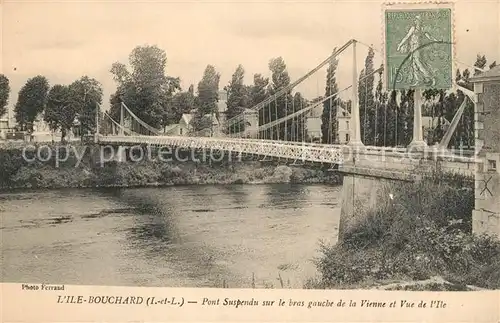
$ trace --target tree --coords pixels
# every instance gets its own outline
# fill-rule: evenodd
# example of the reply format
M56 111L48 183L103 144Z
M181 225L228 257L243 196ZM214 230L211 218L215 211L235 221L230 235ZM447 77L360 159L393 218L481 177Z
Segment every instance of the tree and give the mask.
M190 113L195 107L195 101L194 88L192 84L186 92L179 92L174 95L172 100L171 111L168 117L169 117L168 124L176 123L179 121L183 114Z
M68 86L56 84L48 92L46 109L44 113L44 121L48 123L49 127L52 131L61 130L61 141L64 142L68 131L72 128L75 118L77 113L75 107L72 103L73 100L70 88Z
M321 126L322 136L322 143L326 143L331 144L335 143L337 138L337 116L338 100L336 95L328 100L324 101L323 105L322 122ZM334 57L330 62L327 72L326 80L325 97L328 97L335 94L338 90L338 86L336 82L336 71L338 64L338 60ZM335 53L337 49L333 49L333 53Z
M245 72L242 65L239 65L232 76L231 80L226 88L228 94L226 116L228 120L242 113L244 109L247 105L248 100L248 96L247 89L243 82L244 82L244 74Z
M10 91L10 87L9 80L5 75L1 74L0 75L0 117L2 117L7 111L7 104L9 99Z
M118 85L116 92L110 98L112 118L116 118L119 114L121 103L124 102L131 111L140 119L152 127L159 128L167 124L169 120L169 111L172 111L171 107L173 95L176 91L180 90L180 82L179 78L170 77L165 74L167 60L165 51L155 46L147 46L135 47L129 56L129 62L133 72L129 72L124 64L118 62L113 64L110 71L113 75L115 81Z
M398 117L399 107L397 103L397 90L392 90L389 95L389 99L388 99L386 111L384 112L384 116L386 128L385 136L386 137L384 146L398 146L398 133L400 126L400 122L398 122Z
M397 121L398 123L398 145L405 147L409 145L413 139L414 112L414 90L402 90L400 93L401 96Z
M446 94L444 90L440 89L428 89L423 92L423 98L430 103L425 106L427 110L423 111L423 115L430 116L432 121L432 128L426 130L427 132L425 136L427 140L427 145L432 145L440 142L444 134L443 124L444 120L444 101ZM439 97L438 101L436 103L436 97ZM458 70L457 73L461 73Z
M299 142L306 141L307 135L306 113L304 113L292 118L290 130L291 130L291 140ZM304 99L300 92L296 92L293 98L293 106L295 111L299 111L307 107L308 103L306 99Z
M268 89L269 83L269 79L264 77L260 74L254 74L254 78L253 83L249 90L248 107L252 107L262 102L267 99L269 94ZM259 127L269 122L268 117L268 112L269 108L267 104L266 106L262 107L258 110L259 116Z
M373 131L374 145L377 146L381 145L384 146L386 142L387 138L387 133L386 135L387 127L387 123L392 121L387 119L387 104L388 94L383 91L383 67L381 67L378 74L379 78L375 93L375 118L374 116L375 123Z
M268 65L272 75L271 79L272 81L269 87L269 95L273 95L290 85L290 79L285 62L281 56L270 60L269 65ZM284 117L292 112L292 99L291 92L287 91L284 95L276 98L270 105L270 120L273 121ZM269 129L269 134L271 139L285 139L289 138L290 132L291 119L286 121L285 125L276 125L273 129Z
M358 95L359 99L361 135L362 140L365 145L372 145L374 142L373 134L375 109L374 102L374 68L373 64L374 54L374 50L370 46L365 62L365 67L360 73L358 89Z
M16 121L22 130L32 132L33 130L33 124L39 114L43 112L46 104L47 96L49 89L49 81L43 76L39 75L29 79L19 92L17 102L14 109Z
M474 64L474 66L480 68L480 69L484 69L485 68L487 63L487 59L486 59L485 55L482 55L482 56L478 54L476 60L476 61ZM473 76L479 75L481 72L475 69L473 74L475 75Z
M213 123L212 118L218 114L217 108L220 74L216 72L215 67L211 65L208 65L205 70L202 79L198 85L197 110L192 121L193 127L196 131L209 128L212 130ZM208 114L211 118L204 117Z
M80 127L82 138L87 132L94 133L95 131L95 119L98 108L102 103L103 90L101 84L96 80L85 75L68 86L72 110L75 112L75 116L80 123Z

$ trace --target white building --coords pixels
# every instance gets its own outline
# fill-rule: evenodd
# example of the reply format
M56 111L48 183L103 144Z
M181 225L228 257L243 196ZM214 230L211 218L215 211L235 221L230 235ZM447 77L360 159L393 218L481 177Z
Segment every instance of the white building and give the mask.
M191 130L192 127L191 127L190 123L192 119L192 114L183 114L180 119L178 123L166 126L164 131L166 135L179 136L184 136L188 135Z
M351 135L351 124L350 126L351 117L350 113L344 108L343 107L339 107L337 111L337 140L338 144L346 144L350 141Z
M322 134L321 125L322 127L322 121L321 117L307 117L306 120L306 126L308 138L308 141L315 142L321 142Z
M0 119L0 139L5 139L6 133L9 129L9 120L6 118L2 118L4 119Z

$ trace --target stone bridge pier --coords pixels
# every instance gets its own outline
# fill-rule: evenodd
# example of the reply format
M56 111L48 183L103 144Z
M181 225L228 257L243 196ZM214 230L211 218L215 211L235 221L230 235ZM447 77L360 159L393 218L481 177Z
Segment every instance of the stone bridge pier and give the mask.
M386 200L392 197L396 199L400 192L387 191L388 184L396 182L414 182L419 180L424 174L439 171L450 173L456 173L473 177L476 166L473 158L443 156L443 150L429 147L424 150L396 149L384 149L376 150L363 147L346 147L344 153L346 157L343 164L339 167L339 171L344 174L340 223L339 228L339 238L342 239L343 233L363 218L368 210L376 207L381 200Z

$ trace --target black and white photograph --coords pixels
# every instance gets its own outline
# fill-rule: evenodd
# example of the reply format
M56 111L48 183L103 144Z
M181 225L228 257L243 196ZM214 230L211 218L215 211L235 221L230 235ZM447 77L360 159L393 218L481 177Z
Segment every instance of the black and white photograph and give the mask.
M17 283L23 289L64 289L67 285L222 289L347 290L470 292L499 290L500 286L500 1L304 1L13 1L1 1L2 29L0 83L0 229L1 283Z

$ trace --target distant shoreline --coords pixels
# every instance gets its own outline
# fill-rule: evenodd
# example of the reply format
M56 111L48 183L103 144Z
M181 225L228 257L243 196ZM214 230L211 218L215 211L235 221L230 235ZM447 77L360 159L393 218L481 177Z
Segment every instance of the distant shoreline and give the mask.
M102 164L96 162L95 157L90 154L82 157L70 149L66 160L56 161L56 147L65 147L45 144L52 152L45 149L43 161L33 157L25 158L23 148L32 145L29 143L15 147L0 147L0 192L7 192L15 190L48 189L59 189L68 188L75 189L164 187L193 185L224 185L247 184L253 185L262 184L288 183L307 184L342 184L342 178L340 174L316 167L306 167L294 165L289 166L277 164L271 164L250 159L233 162L223 161L216 163L185 161L162 162L157 160L127 161L122 162L108 161ZM73 144L67 146L79 146Z
M152 188L182 187L188 187L198 185L212 185L216 186L239 185L250 185L255 186L262 185L283 184L306 185L330 185L337 186L342 184L340 183L333 183L309 181L310 182L263 182L241 183L202 183L184 184L162 183L151 183L131 185L113 185L79 186L49 186L27 187L0 188L0 195L4 194L20 192L54 191L67 189L76 190L109 189L129 189Z

